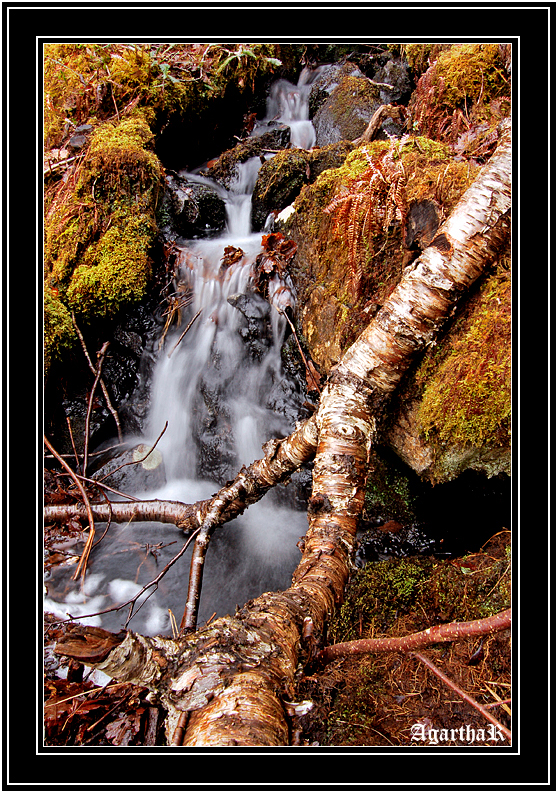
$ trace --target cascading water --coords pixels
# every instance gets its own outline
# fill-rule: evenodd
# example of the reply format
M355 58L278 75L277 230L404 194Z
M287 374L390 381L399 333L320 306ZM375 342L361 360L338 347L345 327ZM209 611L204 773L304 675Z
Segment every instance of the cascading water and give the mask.
M251 197L261 162L257 156L240 165L229 191L193 173L187 179L208 184L225 199L227 218L226 233L218 238L182 241L175 283L185 297L181 324L162 339L152 382L151 409L141 442L149 448L167 426L157 445L165 480L161 487L135 488L134 496L144 499L168 499L191 503L211 495L242 467L262 455L261 445L270 438L290 434L303 395L283 375L281 357L286 318L273 304L294 306L294 294L289 278L271 278L266 301L250 287L255 259L262 250L262 235L251 233ZM199 615L200 624L213 615L227 613L263 591L287 587L300 555L296 544L307 528L306 514L281 501L277 493L272 492L235 520L215 532L207 553ZM55 580L50 583L46 609L56 614L65 614L116 631L126 619L127 610L91 617L83 616L124 602L155 577L182 546L174 528L162 524L138 523L111 527L90 559L84 590L58 592ZM139 602L147 601L129 623L129 628L148 634L170 632L170 612L180 624L186 598L190 551ZM312 74L304 71L297 87L282 79L271 89L267 117L253 132L258 135L275 122L290 125L291 143L308 149L315 141L313 126L308 119L308 96ZM277 410L279 403L290 410Z

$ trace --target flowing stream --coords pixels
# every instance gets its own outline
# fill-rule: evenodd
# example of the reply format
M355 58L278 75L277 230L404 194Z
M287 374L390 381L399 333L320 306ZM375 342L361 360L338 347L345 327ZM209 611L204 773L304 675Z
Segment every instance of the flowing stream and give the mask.
M225 234L217 238L182 241L175 284L183 299L181 322L168 330L160 342L152 383L150 411L143 438L135 439L149 449L166 426L153 454L142 464L145 471L153 461L152 476L134 482L132 471L125 491L143 499L167 499L191 503L213 494L243 466L262 456L262 444L272 437L284 437L292 431L304 393L284 375L280 353L286 332L286 319L273 304L275 297L294 308L296 298L288 277L271 279L267 301L251 290L250 281L255 258L261 252L262 235L251 232L251 197L261 162L257 156L238 166L236 179L228 191L196 174L181 174L191 180L208 184L225 199L227 222ZM306 511L294 508L294 497L288 487L275 489L231 523L215 531L207 553L198 622L202 624L212 616L228 613L264 591L286 588L301 554L296 543L307 531ZM91 556L84 588L71 581L68 569L53 571L47 585L46 609L62 617L69 614L85 623L118 631L128 618L128 608L93 616L87 615L116 606L134 596L143 586L154 579L182 546L184 539L174 526L150 523L134 523L127 525L112 524ZM185 607L191 549L161 579L157 588L151 587L134 606L144 603L127 627L146 634L171 633L171 614L179 625ZM291 130L291 144L309 149L315 142L314 128L308 118L308 96L312 74L304 71L297 87L282 79L273 86L269 96L267 118L256 127L255 134L269 129L269 122L288 124ZM99 537L105 526L96 525Z

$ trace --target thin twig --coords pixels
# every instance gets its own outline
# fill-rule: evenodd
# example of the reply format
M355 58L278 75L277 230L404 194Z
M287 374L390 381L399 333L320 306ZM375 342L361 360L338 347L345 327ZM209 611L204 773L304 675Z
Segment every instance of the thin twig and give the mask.
M159 441L165 432L168 426L168 420L163 429L154 443L147 453L139 459L126 462L122 464L102 477L98 480L93 480L96 481L101 482L109 476L111 476L118 471L125 467L129 465L133 465L138 464L146 460L153 451L157 445Z
M58 454L44 435L44 443L52 454L67 471L74 481L82 496L86 510L90 529L88 539L77 568L72 579L76 580L81 570L82 584L84 580L87 561L92 545L95 534L95 528L93 515L90 502L86 492L79 478L62 458Z
M473 707L506 736L510 742L512 738L511 731L503 725L484 707L472 697L465 692L453 681L449 678L439 669L428 658L417 652L412 652L411 655L415 657L428 667L433 673L453 691L458 694L461 698Z
M90 426L90 420L95 393L101 374L102 365L109 343L107 340L103 345L98 354L98 362L96 374L89 398L85 426L84 451L84 456L82 470L83 475L86 475L88 460L89 432Z
M172 349L168 354L168 358L170 358L175 349L176 349L190 328L201 313L203 309L200 309L195 315L190 322Z
M196 537L200 530L198 528L188 539L182 548L168 563L158 576L144 586L138 593L128 600L118 606L111 607L89 614L80 615L78 619L93 617L120 610L126 606L130 605L133 607L134 603L139 599L144 592L152 586L156 587L143 602L137 610L126 619L125 628L131 619L156 590L161 579L176 562L184 554L192 540ZM74 621L77 619L70 614L67 620L57 620L55 624L61 624Z
M120 424L118 414L111 402L109 394L103 379L101 377L100 383L107 408L114 418L117 429L119 442L122 443L123 438ZM72 322L73 324L79 339L91 372L95 375L96 374L96 370L92 362L87 349L84 338L77 324L74 313L72 311Z
M80 465L78 455L75 444L71 424L69 416L66 416L66 419L72 447L76 464L76 468L79 470Z
M295 327L286 312L276 306L274 306L279 313L284 316L289 324L296 342L299 351L305 366L308 375L312 381L317 392L320 393L320 387L308 362L305 356L298 338Z

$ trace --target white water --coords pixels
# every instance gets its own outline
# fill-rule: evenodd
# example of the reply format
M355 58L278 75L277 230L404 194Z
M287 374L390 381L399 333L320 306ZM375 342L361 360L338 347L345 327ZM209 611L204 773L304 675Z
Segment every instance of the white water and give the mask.
M269 314L258 319L268 330L256 353L248 354L246 340L247 322L240 310L229 303L228 298L250 294L250 277L255 258L261 251L261 234L251 234L251 196L261 162L257 157L239 166L236 180L226 195L227 229L223 237L187 242L182 247L176 283L191 293L191 302L178 326L169 331L160 350L153 378L150 413L142 442L151 446L167 424L156 447L162 456L166 483L156 489L134 493L139 497L178 500L189 504L212 494L243 466L262 456L262 444L271 437L284 437L295 428L269 404L270 393L282 385L281 347L285 331L285 318L261 299L250 305L251 312ZM307 529L306 514L281 504L272 492L242 516L214 533L206 560L199 619L230 612L264 590L286 588L301 554L296 545ZM155 576L183 544L183 536L172 526L144 523L112 528L91 557L85 592L66 589L48 598L47 608L57 614L71 613L75 617L124 602ZM166 575L128 627L149 634L170 632L169 608L179 625L186 600L190 551ZM309 149L315 139L307 108L310 75L303 73L298 88L282 80L273 88L268 105L268 119L291 125L292 144ZM116 630L123 625L128 609L119 612L81 620ZM291 283L276 278L269 289L281 300L295 304ZM222 266L226 247L242 248L243 257L229 266ZM174 543L153 553L149 549L158 543ZM190 321L194 321L182 341L178 341ZM53 581L49 590L56 593L58 585ZM222 195L224 188L212 185ZM187 177L209 183L201 177Z

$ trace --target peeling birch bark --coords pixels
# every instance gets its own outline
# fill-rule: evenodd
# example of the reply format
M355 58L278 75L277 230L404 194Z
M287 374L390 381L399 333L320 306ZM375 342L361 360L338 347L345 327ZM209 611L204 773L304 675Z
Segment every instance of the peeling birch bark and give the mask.
M309 524L301 560L294 574L292 586L283 593L265 593L249 603L234 616L221 618L196 634L175 642L129 634L122 644L111 651L100 668L118 679L138 682L138 669L149 670L143 684L152 686L168 709L167 737L170 743L182 712L190 712L182 740L184 746L271 746L288 744L288 718L285 703L293 699L295 671L299 663L305 663L313 653L329 616L342 599L354 548L357 520L363 506L368 457L382 413L412 359L434 340L461 297L493 259L509 234L511 203L511 123L503 122L501 143L433 241L406 273L384 306L334 369L322 394L316 421L319 433L308 514ZM138 645L138 666L128 662L134 646ZM149 652L163 659L151 664Z

